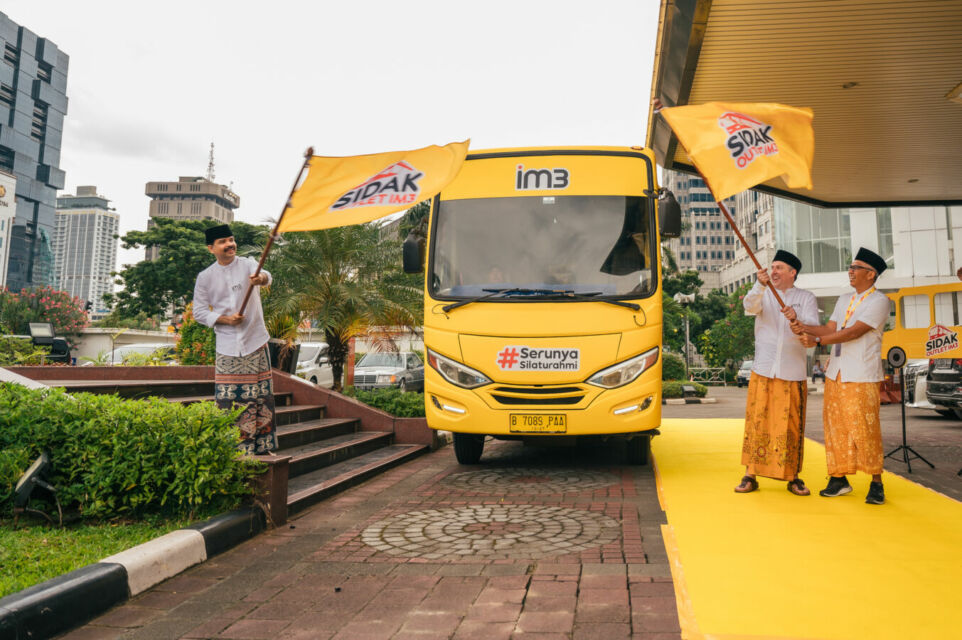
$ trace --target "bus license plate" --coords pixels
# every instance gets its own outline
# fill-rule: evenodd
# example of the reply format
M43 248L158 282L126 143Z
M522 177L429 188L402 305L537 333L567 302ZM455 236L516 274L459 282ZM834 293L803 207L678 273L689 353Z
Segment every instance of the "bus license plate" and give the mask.
M509 428L510 432L519 433L566 433L566 414L509 414Z

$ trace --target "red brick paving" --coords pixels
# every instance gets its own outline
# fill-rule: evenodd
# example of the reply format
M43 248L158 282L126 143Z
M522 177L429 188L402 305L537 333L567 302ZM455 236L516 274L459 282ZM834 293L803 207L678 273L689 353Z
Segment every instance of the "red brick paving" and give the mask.
M270 531L168 581L77 630L72 640L99 637L131 640L217 638L287 640L435 639L442 638L497 640L645 638L655 640L680 637L672 583L659 528L665 517L658 506L651 469L627 466L608 449L573 452L527 448L517 443L490 443L480 466L458 466L449 449L424 456L301 513L286 527ZM453 476L479 470L496 479L501 470L511 470L493 490L471 486L473 476ZM578 473L595 483L610 477L610 485L578 491ZM402 518L417 511L438 514L415 525ZM381 547L373 546L367 531L380 530ZM470 553L454 556L458 543L474 545ZM577 540L584 548L565 552L565 540ZM510 554L496 550L511 539L516 541ZM487 548L495 550L486 557L475 551ZM395 528L372 525L397 522Z

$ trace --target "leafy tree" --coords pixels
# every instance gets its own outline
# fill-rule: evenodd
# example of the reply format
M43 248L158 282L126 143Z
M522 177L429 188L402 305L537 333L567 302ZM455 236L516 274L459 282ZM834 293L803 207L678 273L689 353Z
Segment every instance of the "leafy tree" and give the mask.
M92 326L100 328L122 328L138 330L160 330L162 319L161 315L149 316L143 311L132 317L126 317L121 315L118 310L114 310L109 314L94 322Z
M265 313L311 319L318 328L324 331L335 382L338 391L351 338L364 334L373 326L404 326L412 329L420 324L422 305L421 277L403 274L400 269L401 240L383 233L377 224L286 234L275 250L271 270L274 280L264 299Z
M724 317L698 337L701 352L710 366L725 367L732 373L736 370L739 362L754 352L754 317L745 315L742 301L750 285L746 284L728 297L728 312Z
M412 229L417 229L426 236L426 226L430 209L430 204L427 200L419 203L407 211L402 218L399 227L399 237L402 243Z
M676 293L689 294L694 294L698 292L703 283L696 270L688 270L687 271L670 274L663 276L663 290L669 297L673 297Z
M704 332L712 328L718 321L727 316L730 310L730 304L729 295L717 289L709 292L707 296L697 295L695 300L690 306L694 311L690 318L690 333L693 341Z
M146 231L130 231L120 239L125 249L157 247L159 251L158 259L151 261L145 260L129 266L114 274L124 289L113 295L105 296L105 303L114 305L114 313L119 318L135 318L141 313L147 316L166 316L170 311L181 313L192 298L194 284L198 273L211 264L213 259L205 244L204 230L215 223L209 220L176 220L154 218L155 225ZM234 220L231 227L238 245L238 254L257 253L266 240L267 228Z

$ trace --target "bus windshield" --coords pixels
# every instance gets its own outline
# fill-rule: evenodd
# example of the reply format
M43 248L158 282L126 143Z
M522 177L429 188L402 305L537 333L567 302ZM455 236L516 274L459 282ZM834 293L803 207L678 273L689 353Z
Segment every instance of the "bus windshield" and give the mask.
M432 295L446 299L475 297L501 289L541 292L546 290L606 297L648 297L655 289L653 222L646 198L619 196L538 196L533 197L485 198L441 201L436 214L430 282Z

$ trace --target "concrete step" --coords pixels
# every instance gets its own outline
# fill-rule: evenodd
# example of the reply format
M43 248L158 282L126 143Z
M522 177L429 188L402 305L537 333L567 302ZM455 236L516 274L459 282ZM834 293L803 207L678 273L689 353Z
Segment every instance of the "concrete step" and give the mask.
M290 405L275 408L276 426L278 427L316 420L324 417L324 405Z
M209 395L183 396L171 396L166 398L172 402L178 402L185 405L200 402L209 401L213 402L216 396L208 394ZM293 392L278 392L274 394L275 403L275 407L288 406L292 404Z
M278 448L282 450L298 447L336 436L358 432L359 420L355 418L322 418L315 420L285 425L277 428Z
M383 432L365 431L339 435L320 441L289 449L277 450L277 454L291 456L289 476L293 478L333 465L348 459L357 457L391 444L393 439L393 432Z
M423 445L390 445L300 476L290 478L288 486L288 513L292 514L304 509L382 472L428 451L428 447Z

